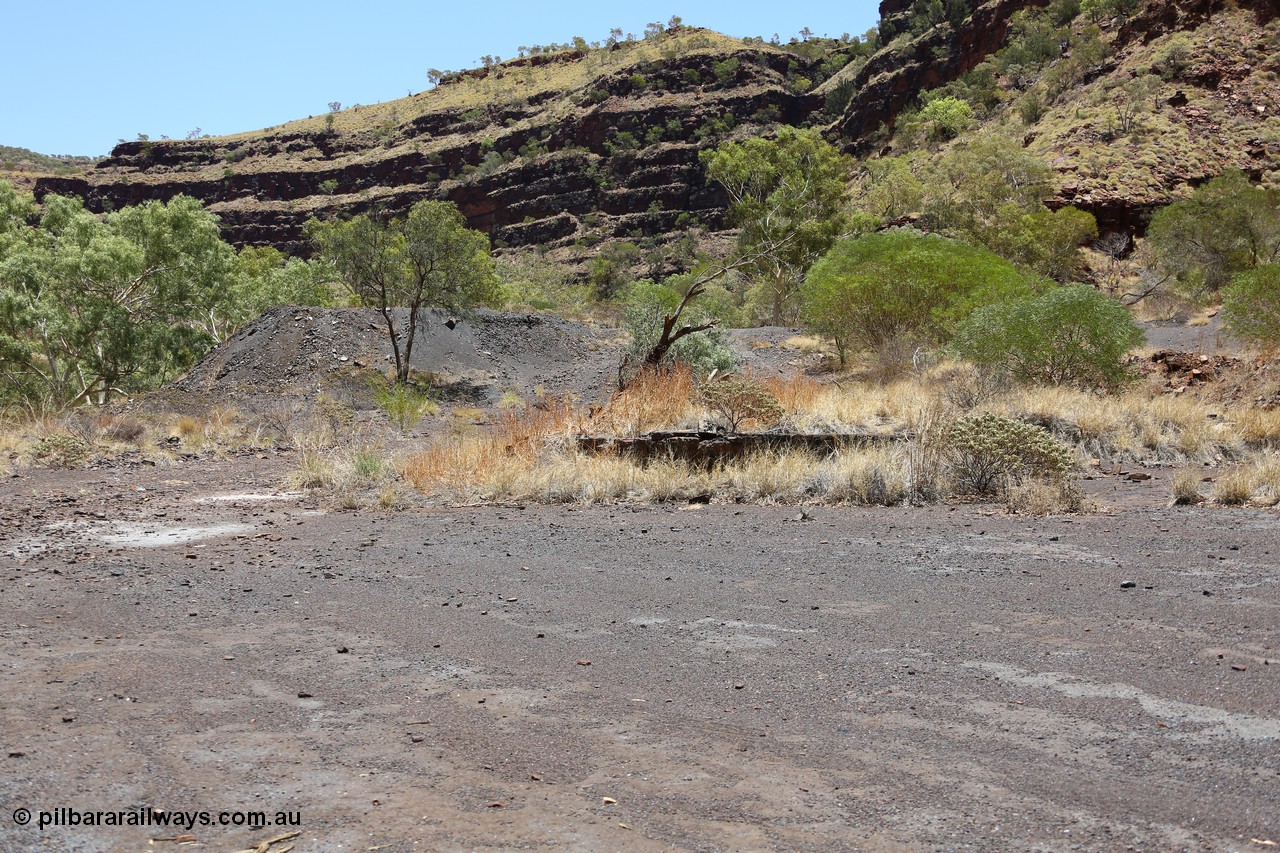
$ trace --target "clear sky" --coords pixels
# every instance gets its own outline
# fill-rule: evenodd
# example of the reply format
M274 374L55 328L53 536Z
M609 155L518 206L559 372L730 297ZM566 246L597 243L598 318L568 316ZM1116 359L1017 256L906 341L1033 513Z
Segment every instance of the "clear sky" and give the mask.
M0 144L24 147L46 154L105 155L120 138L133 139L140 133L181 138L196 128L213 135L257 129L326 111L331 100L348 105L391 100L427 88L427 68L457 70L476 66L481 55L515 57L517 46L570 41L573 36L603 41L613 26L640 35L647 23L681 15L685 24L712 28L733 36L791 37L807 26L817 35L861 34L878 21L878 3L873 0L772 2L745 0L651 0L618 5L594 2L362 0L351 2L280 0L163 0L124 0L118 4L65 0L59 3L15 2L3 13L5 36L0 58L5 83L0 101Z

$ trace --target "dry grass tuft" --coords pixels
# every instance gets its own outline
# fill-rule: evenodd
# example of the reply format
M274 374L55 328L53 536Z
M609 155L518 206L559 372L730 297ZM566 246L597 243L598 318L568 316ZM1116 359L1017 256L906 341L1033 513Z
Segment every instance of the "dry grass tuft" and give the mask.
M545 398L536 405L526 406L523 410L505 409L499 411L496 423L491 430L437 437L425 450L410 455L401 466L401 473L409 483L423 492L461 494L483 491L497 495L510 493L521 478L527 476L542 452L558 439L562 445L576 432L578 414L568 398Z
M788 338L778 346L782 349L794 350L805 354L820 353L826 353L828 348L825 342L816 336L796 335Z
M1077 444L1090 456L1160 463L1191 461L1217 461L1232 456L1240 443L1240 436L1204 402L1192 397L1161 395L1140 388L1115 395L1101 395L1065 388L1026 387L1013 390L993 403L991 409L1007 416L1027 420L1043 426L1061 440Z
M1171 497L1173 505L1190 505L1200 503L1203 499L1199 492L1202 479L1200 472L1194 468L1184 467L1176 473L1171 485Z
M822 384L808 377L796 375L786 377L770 376L753 378L772 394L788 415L804 413L814 408L819 398L825 393L826 389Z
M1044 478L1035 477L1008 484L1005 493L1006 508L1009 512L1039 516L1064 513L1081 513L1089 508L1079 485L1070 479Z
M1235 427L1242 441L1251 448L1271 448L1280 447L1280 409L1265 410L1257 408L1246 408L1237 416Z
M592 416L591 430L623 437L637 435L660 429L696 427L703 417L693 373L687 367L678 366L669 370L641 372L625 391L615 393L609 401Z
M1247 467L1237 466L1221 474L1214 483L1211 494L1214 501L1224 506L1237 506L1247 504L1253 495L1253 480L1252 473Z

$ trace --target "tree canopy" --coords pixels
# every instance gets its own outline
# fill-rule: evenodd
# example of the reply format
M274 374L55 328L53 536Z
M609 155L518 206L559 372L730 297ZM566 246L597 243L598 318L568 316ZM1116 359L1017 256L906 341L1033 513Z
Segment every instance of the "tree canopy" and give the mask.
M759 138L727 143L700 155L708 177L724 186L730 199L729 219L740 228L738 243L740 255L751 260L745 268L767 288L773 324L782 324L788 312L791 300L810 265L846 230L850 161L814 131L783 127L774 139Z
M1163 272L1175 278L1185 291L1198 296L1211 294L1226 285L1235 274L1263 264L1280 262L1280 191L1256 188L1240 170L1229 170L1195 190L1190 198L1165 206L1153 215L1146 236Z
M807 327L834 340L842 360L849 349L884 351L887 346L908 347L931 346L947 342L958 322L983 305L1020 298L1032 293L1031 280L1012 265L987 249L911 230L901 229L843 239L812 267L801 291Z
M452 202L421 201L412 208L407 217L383 221L363 215L340 221L309 220L306 228L322 259L331 265L358 300L378 309L383 317L393 349L397 381L404 384L409 378L412 351L424 309L438 308L462 314L475 305L495 301L500 293L487 235L468 229L461 214ZM397 311L400 307L407 311L402 335Z
M167 203L151 202L99 218L87 212L79 199L48 196L37 228L25 221L34 209L7 184L0 181L0 353L6 397L58 407L85 401L100 402L115 394L150 387L193 364L217 338L230 302L239 291L236 253L219 236L217 220L192 199L180 196Z
M1012 140L997 136L959 142L932 163L909 155L869 161L866 165L857 206L866 211L892 220L916 213L924 229L986 247L1029 271L1061 281L1071 281L1080 273L1084 262L1079 248L1097 236L1097 225L1093 215L1069 206L1051 212L1043 202L1054 192L1052 168Z
M1224 317L1232 332L1247 341L1267 347L1280 346L1280 262L1263 265L1237 274L1222 292Z

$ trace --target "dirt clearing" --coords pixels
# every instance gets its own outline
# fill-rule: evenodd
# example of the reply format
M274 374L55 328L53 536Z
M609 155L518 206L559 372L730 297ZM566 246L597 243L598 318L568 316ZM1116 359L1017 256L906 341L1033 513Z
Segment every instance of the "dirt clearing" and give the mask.
M1280 522L1273 511L1140 506L1089 516L1030 519L976 506L857 509L714 505L442 508L393 513L331 513L280 489L289 455L98 471L32 471L7 479L0 519L2 591L0 850L246 850L292 830L297 851L534 849L635 850L1265 849L1280 837ZM16 827L13 812L59 809L257 811L297 815L297 827Z

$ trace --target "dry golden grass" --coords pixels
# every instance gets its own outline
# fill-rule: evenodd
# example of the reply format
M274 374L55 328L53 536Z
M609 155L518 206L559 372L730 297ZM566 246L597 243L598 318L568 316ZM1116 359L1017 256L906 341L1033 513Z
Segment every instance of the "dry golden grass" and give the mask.
M1273 451L1267 451L1252 459L1249 463L1249 471L1254 501L1269 506L1273 506L1280 503L1280 453Z
M778 402L788 414L802 413L811 410L820 396L827 390L822 384L808 377L794 375L789 377L768 376L764 377L752 377L776 398Z
M1251 448L1274 447L1280 446L1280 409L1265 410L1256 408L1247 408L1236 415L1235 428L1243 442Z
M693 426L705 420L695 384L687 370L643 376L628 390L586 414L564 399L501 414L495 427L441 437L405 462L404 478L419 490L457 501L532 500L555 501L678 500L705 493L734 501L795 503L810 500L836 503L888 504L937 499L955 490L947 475L946 427L967 411L946 394L955 375L953 366L884 385L867 383L823 384L804 377L760 379L786 410L788 428L881 431L910 437L892 446L841 452L823 460L799 451L757 454L707 469L676 462L640 464L624 458L590 455L577 450L576 437L584 433L629 437L655 430ZM1240 449L1238 432L1199 400L1131 391L1108 397L1061 388L1014 388L993 394L982 409L1038 423L1086 454L1159 461L1217 460ZM1070 479L1040 481L1034 477L1012 482L1001 492L1010 511L1038 514L1080 510L1084 499Z
M456 494L463 494L485 486L500 485L496 492L508 493L521 478L528 475L543 450L558 439L567 439L576 432L579 415L570 401L564 398L548 398L534 406L526 406L523 410L505 409L499 411L496 423L492 429L437 437L425 450L410 455L401 466L401 472L406 480L421 491L435 493L442 490Z
M1221 474L1213 484L1211 494L1214 501L1222 505L1231 506L1236 506L1248 503L1253 494L1253 482L1252 473L1247 467L1237 466Z
M1200 503L1203 499L1199 492L1202 480L1201 472L1195 468L1185 467L1178 470L1171 484L1171 497L1173 505L1187 505Z
M1077 444L1089 455L1156 462L1197 461L1215 461L1232 455L1241 443L1241 436L1208 404L1194 397L1163 395L1143 389L1130 390L1114 395L1100 395L1067 388L1023 387L1001 396L990 406L992 410L1010 417L1025 418L1046 427L1059 438Z
M1005 493L1006 509L1012 513L1040 516L1065 513L1077 513L1087 511L1089 506L1077 484L1069 479L1046 479L1033 477L1019 482L1009 483Z
M1141 322L1165 322L1188 316L1195 310L1193 306L1185 300L1173 293L1161 290L1155 293L1138 303L1135 307L1135 316Z
M719 54L744 49L742 41L710 31L689 28L660 37L622 43L618 50L592 50L586 56L571 60L567 51L558 55L559 60L537 65L499 65L483 77L465 76L410 96L377 104L356 106L330 114L292 121L275 128L216 138L220 143L257 139L273 131L322 131L330 127L338 133L354 133L395 126L421 115L475 109L486 110L506 103L523 104L542 102L552 115L567 114L573 105L569 95L584 92L602 76L630 72L656 60L673 55ZM751 50L781 52L773 46L753 44Z
M394 496L394 487L391 482L395 475L394 466L383 449L377 445L361 443L337 447L303 447L300 452L298 464L289 477L291 485L312 491L322 492L331 496L335 505L343 509L355 509L361 505L360 492L379 489L378 502L386 507L388 491Z
M633 436L659 429L686 428L696 426L706 416L699 403L696 385L691 371L682 365L660 373L642 372L624 392L615 393L608 403L596 409L589 427L591 431L619 436Z
M1220 474L1213 484L1211 496L1216 503L1229 506L1237 506L1251 503L1266 506L1273 506L1280 502L1280 454L1268 449L1232 467Z
M825 353L830 349L823 340L815 336L803 335L797 335L788 338L778 346L783 349L793 350L805 353Z

